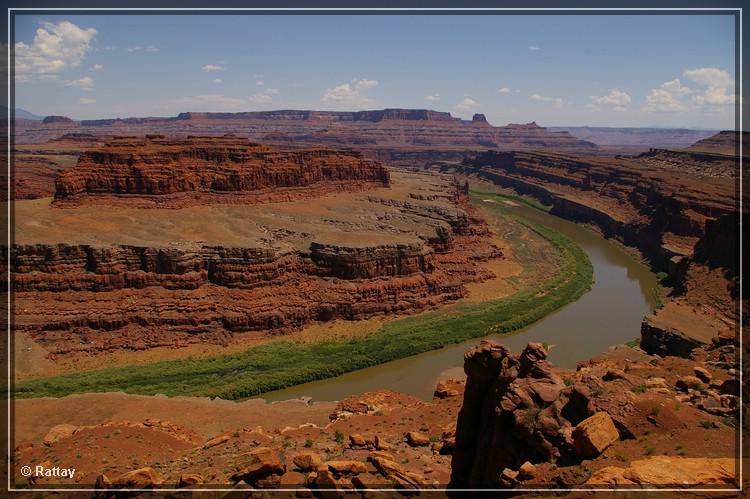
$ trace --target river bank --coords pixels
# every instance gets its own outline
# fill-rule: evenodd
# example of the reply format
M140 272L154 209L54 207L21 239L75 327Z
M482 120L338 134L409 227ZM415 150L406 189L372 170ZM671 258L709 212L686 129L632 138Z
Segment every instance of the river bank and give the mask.
M373 334L343 342L325 342L299 345L284 340L259 346L240 353L209 358L162 362L145 365L85 372L22 382L16 386L16 397L62 396L70 393L124 391L128 393L205 396L233 399L244 398L314 380L324 379L440 348L447 344L459 344L471 339L499 332L505 333L523 328L583 295L591 287L592 269L587 256L574 242L537 221L512 215L520 223L554 245L560 256L560 266L557 274L541 285L521 291L509 297L478 304L456 305L449 314L442 310L389 322ZM505 205L497 204L492 209L503 210ZM480 205L484 202L475 197L473 202Z

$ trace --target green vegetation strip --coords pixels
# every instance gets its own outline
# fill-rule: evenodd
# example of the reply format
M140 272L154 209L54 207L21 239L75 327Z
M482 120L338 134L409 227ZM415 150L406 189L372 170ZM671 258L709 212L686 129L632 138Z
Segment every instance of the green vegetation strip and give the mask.
M74 393L121 391L134 394L157 394L219 397L225 399L240 399L308 382L332 377L491 334L511 332L533 323L559 308L577 299L590 289L593 281L593 269L587 255L571 240L543 225L506 213L550 242L560 253L560 265L558 274L539 287L524 290L506 298L475 304L464 304L387 323L375 333L343 342L330 341L311 344L298 344L288 341L277 341L254 347L240 353L207 358L186 359L68 374L18 383L15 392L16 398L59 397ZM502 195L482 193L483 197L502 199Z

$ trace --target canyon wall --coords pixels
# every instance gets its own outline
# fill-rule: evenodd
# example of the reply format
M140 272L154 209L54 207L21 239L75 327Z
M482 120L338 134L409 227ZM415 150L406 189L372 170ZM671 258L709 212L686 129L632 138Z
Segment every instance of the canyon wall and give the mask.
M189 137L185 139L167 139L160 135L149 135L143 138L131 137L115 138L102 147L87 151L81 155L75 168L61 172L55 183L55 204L60 207L95 202L117 202L118 198L129 206L154 204L163 207L175 207L207 202L254 203L318 196L330 192L389 185L389 172L378 162L365 159L359 153L324 150L279 151L237 137Z
M666 284L674 290L665 306L646 318L643 324L643 347L654 353L688 355L694 346L705 344L717 336L732 336L738 331L734 324L738 317L736 305L737 293L736 270L738 255L735 250L738 227L736 185L739 164L735 157L711 152L652 149L635 156L617 156L609 159L540 152L513 152L491 151L466 158L459 167L445 163L443 170L457 170L534 197L551 206L551 214L597 227L605 236L614 238L641 251L656 269L666 271L669 278Z
M502 256L491 240L488 227L474 212L462 187L449 176L412 172L394 172L395 184L363 192L344 191L332 196L263 205L200 204L182 209L132 208L97 199L89 206L51 207L28 201L18 205L24 223L31 223L3 258L10 263L16 300L15 331L27 334L54 356L203 343L223 344L291 332L312 321L359 320L381 315L406 314L431 309L466 296L466 283L485 280L493 276L481 263ZM185 151L148 155L148 170L159 172L157 160L162 161L161 175L171 179L172 165ZM127 157L117 155L97 164L128 163ZM59 226L70 222L79 229L74 234ZM113 173L96 185L112 185ZM298 166L285 170L290 175L305 171ZM214 155L213 169L226 160ZM90 157L108 157L104 152L90 153ZM230 153L241 158L245 148ZM280 155L268 154L273 164ZM126 179L124 185L143 185ZM89 173L89 159L82 164ZM289 179L280 174L275 179Z

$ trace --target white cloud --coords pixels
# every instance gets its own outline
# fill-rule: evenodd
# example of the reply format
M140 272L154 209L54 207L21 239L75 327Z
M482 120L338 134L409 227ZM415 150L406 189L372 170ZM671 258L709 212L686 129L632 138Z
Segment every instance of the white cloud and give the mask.
M257 93L250 97L249 101L255 104L263 105L273 103L273 96L265 92L260 92L262 93Z
M694 82L701 86L707 87L702 95L694 95L692 98L693 103L699 106L709 105L710 106L723 106L733 104L735 100L734 89L735 84L734 80L727 71L712 67L703 67L684 71L683 75Z
M147 52L152 53L160 52L158 51L160 50L156 47L151 45L147 45L144 50Z
M681 81L675 77L675 79L661 84L658 88L652 89L646 100L645 110L649 111L664 112L674 112L686 110L686 107L683 98L691 92L689 88L682 85Z
M734 87L734 80L727 71L712 67L706 67L702 68L692 69L684 71L684 76L693 81L704 86L711 87L722 87L726 88L730 87Z
M544 96L537 94L533 94L529 96L528 100L533 101L546 102L550 102L554 99L552 97Z
M473 99L469 97L465 97L460 103L455 106L456 109L463 110L469 110L473 108L479 107L479 103Z
M92 104L96 104L96 99L92 98L89 98L81 97L78 102L81 104L91 105Z
M93 90L94 81L91 77L86 76L76 80L65 80L64 83L67 86L71 86L80 88L84 90Z
M533 45L531 45L527 48L531 51L540 51L541 49L540 47Z
M511 89L508 87L501 87L496 91L501 94L506 94L511 92Z
M99 64L93 64L90 69L90 70L94 71L98 71L102 69L103 69L103 65Z
M17 80L46 79L56 79L58 74L65 69L79 66L90 49L91 44L97 33L96 29L92 28L83 29L68 21L62 21L58 24L43 22L41 27L37 29L33 41L30 45L23 42L16 42L15 47L15 72Z
M552 103L556 107L561 108L564 104L564 100L560 97L556 97L546 96L537 94L533 94L528 97L529 101L535 102L539 102Z
M223 82L223 80L218 78L217 78L213 80L213 83L218 84L224 83Z
M265 84L266 83L262 80L257 80L255 83L256 86L264 86Z
M433 95L429 95L425 96L425 99L429 101L434 102L440 101L440 97L439 94L435 94Z
M265 93L270 94L278 94L279 92L280 91L276 88L269 88L265 90Z
M623 111L631 103L631 99L630 95L616 88L609 90L609 94L602 96L589 96L592 102L587 106L598 110L604 107L611 108L618 111Z
M219 71L224 69L222 66L218 65L211 64L207 64L203 66L202 65L201 70L204 72L208 72Z
M360 109L373 106L375 101L364 93L367 91L378 86L378 80L358 79L354 79L349 82L341 84L334 87L325 89L321 100L325 104L335 107L353 109Z

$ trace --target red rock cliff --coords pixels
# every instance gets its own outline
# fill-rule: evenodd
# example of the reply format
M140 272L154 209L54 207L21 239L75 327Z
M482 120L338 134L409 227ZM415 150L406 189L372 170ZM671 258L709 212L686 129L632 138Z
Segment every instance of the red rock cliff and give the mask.
M82 204L100 201L111 202L126 198L129 205L172 207L215 202L252 203L312 197L328 192L360 189L366 186L389 186L389 174L380 162L365 159L357 152L338 152L321 149L289 152L276 150L236 137L209 138L167 139L158 134L142 138L126 137L116 138L100 149L89 151L81 155L76 167L60 174L56 181L55 202L60 206Z

